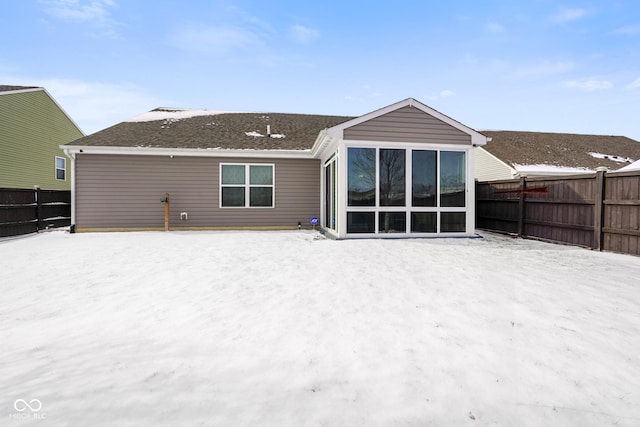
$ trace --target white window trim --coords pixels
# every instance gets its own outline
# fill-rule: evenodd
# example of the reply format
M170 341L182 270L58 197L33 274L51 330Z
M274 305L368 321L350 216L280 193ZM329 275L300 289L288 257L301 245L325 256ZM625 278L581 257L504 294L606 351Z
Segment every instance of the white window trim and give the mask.
M67 163L66 158L58 156L55 156L54 165L54 176L55 180L60 181L66 181L67 179ZM58 178L58 174L57 171L59 170L63 170L64 172L64 179L62 179ZM64 168L58 168L58 159L62 160L64 163Z
M275 208L275 164L271 163L219 163L219 208L224 209L271 209ZM222 187L241 187L245 189L245 206L223 206L222 191ZM245 166L245 184L227 184L223 185L222 180L222 168L227 165L234 166ZM250 166L270 166L272 170L272 185L250 185ZM272 190L272 202L271 206L250 206L250 187L270 187Z
M407 196L405 207L382 207L379 203L379 185L376 186L376 193L375 206L348 206L348 191L344 191L342 196L344 219L344 237L366 238L374 235L378 237L417 236L431 237L435 236L439 237L469 235L475 227L472 218L475 207L472 198L473 182L469 182L472 160L470 147L464 147L441 144L422 145L418 144L397 145L377 142L361 141L356 142L350 141L344 145L345 155L343 170L345 174L343 185L347 188L348 182L348 148L369 148L376 149L375 171L377 184L379 179L379 158L381 149L401 149L405 150L406 159L405 164L405 195L411 195L411 176L412 172L411 151L416 150L423 150L436 151L437 155L436 177L437 187L437 205L433 207L412 207L410 196ZM442 151L459 152L465 153L465 207L442 207L440 197L441 184L440 179L441 160L440 156ZM374 212L374 233L347 233L347 212ZM380 233L379 228L379 212L406 212L406 220L407 228L404 233ZM410 216L411 212L437 212L437 231L428 233L410 231ZM466 232L441 232L441 214L449 212L466 212Z

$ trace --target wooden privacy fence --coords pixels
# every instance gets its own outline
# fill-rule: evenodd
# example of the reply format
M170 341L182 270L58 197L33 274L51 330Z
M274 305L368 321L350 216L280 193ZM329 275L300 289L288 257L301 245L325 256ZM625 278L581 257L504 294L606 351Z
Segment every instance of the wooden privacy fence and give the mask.
M69 226L71 221L71 191L32 189L0 189L0 237L4 237L32 233L44 229L55 227Z
M513 180L476 182L476 228L509 233L515 235L586 247L593 249L640 255L640 171L610 173L598 172L593 174L561 177L523 178Z

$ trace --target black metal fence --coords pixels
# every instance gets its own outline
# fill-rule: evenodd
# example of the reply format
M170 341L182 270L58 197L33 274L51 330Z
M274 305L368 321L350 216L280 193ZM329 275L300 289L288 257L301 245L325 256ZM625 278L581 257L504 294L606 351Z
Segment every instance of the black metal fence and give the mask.
M58 227L70 226L71 221L71 191L33 189L8 189L0 188L0 237L14 236L36 232L40 230Z

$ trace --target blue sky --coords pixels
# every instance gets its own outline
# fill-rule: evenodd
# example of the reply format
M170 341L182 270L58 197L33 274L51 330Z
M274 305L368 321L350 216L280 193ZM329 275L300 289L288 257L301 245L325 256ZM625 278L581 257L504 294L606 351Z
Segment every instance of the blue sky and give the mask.
M302 113L358 116L411 96L472 128L626 135L640 141L640 3L635 0L580 1L508 0L410 1L318 1L212 0L207 1L119 0L24 0L3 2L0 18L0 84L43 85L86 133L92 133L159 106L221 110Z

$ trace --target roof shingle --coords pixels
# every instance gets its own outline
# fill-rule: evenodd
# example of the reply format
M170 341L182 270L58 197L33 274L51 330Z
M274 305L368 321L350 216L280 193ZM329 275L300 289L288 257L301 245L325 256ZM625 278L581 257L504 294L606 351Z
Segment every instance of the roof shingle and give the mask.
M640 142L623 136L589 135L538 132L506 131L480 131L485 135L493 139L483 148L509 165L552 165L557 166L594 169L603 166L613 170L618 169L640 158Z
M223 112L159 108L144 114L143 120L131 119L72 142L66 145L104 147L137 147L183 149L277 150L307 150L311 149L320 131L348 121L355 117L339 116L257 112L249 113ZM483 148L510 165L537 165L542 164L569 167L594 169L602 165L614 171L640 158L640 142L621 136L612 136L512 131L482 131L481 133L493 139ZM269 126L271 137L266 135Z
M320 131L352 119L353 117L275 113L215 113L211 115L199 115L192 117L175 119L167 118L161 120L124 122L74 141L67 145L80 146L175 148L200 149L230 149L239 150L243 149L260 150L310 150ZM269 125L272 137L267 137L267 125Z

